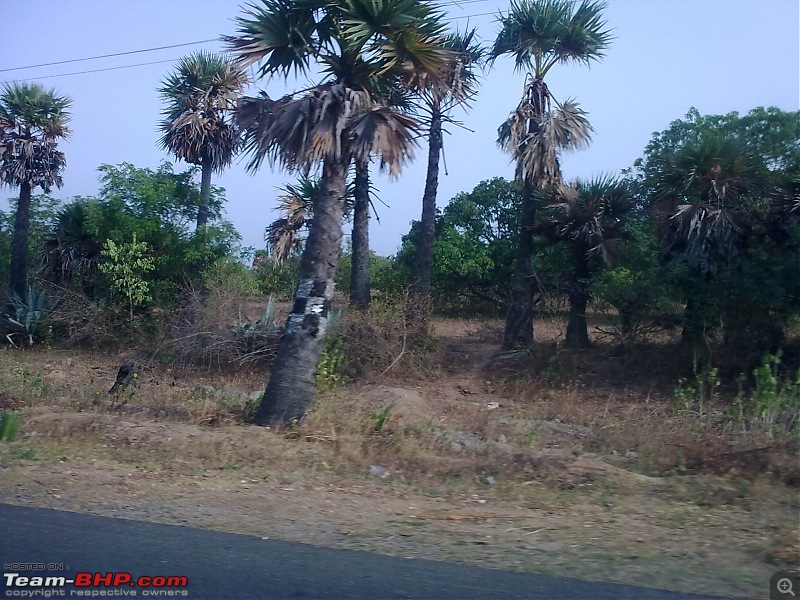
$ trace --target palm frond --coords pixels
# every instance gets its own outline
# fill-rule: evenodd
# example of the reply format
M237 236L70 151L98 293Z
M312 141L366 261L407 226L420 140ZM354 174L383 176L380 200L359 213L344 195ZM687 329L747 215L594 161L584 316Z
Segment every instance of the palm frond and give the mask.
M277 72L287 77L293 72L297 74L305 73L309 67L311 58L318 52L319 44L318 34L322 24L316 19L317 7L308 2L289 0L262 0L262 7L250 3L244 11L245 16L236 18L237 34L232 36L223 36L223 40L235 55L242 66L248 66L261 61L259 76L263 77Z
M352 151L356 160L368 161L371 154L380 157L379 167L383 171L388 171L391 176L397 176L405 163L413 158L413 151L416 144L415 137L420 133L420 124L415 118L395 111L388 106L376 104L353 115L347 127L352 137Z
M492 61L503 55L513 55L516 69L532 71L536 77L543 78L551 67L558 63L577 62L587 64L602 57L611 40L611 36L601 15L606 3L584 0L578 6L574 0L512 0L506 14L498 16L501 28L489 55Z

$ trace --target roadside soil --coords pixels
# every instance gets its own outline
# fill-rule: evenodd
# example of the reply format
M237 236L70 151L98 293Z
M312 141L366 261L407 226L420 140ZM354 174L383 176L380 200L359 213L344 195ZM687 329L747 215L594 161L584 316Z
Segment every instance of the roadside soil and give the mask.
M243 424L236 419L237 404L256 397L265 380L260 372L230 376L176 375L163 366L146 373L139 387L123 399L107 397L121 358L77 353L0 351L0 408L20 410L21 428L17 441L0 444L0 502L199 527L393 555L469 563L491 568L539 572L720 596L763 597L774 571L798 566L800 501L797 488L772 475L733 468L724 473L676 471L653 477L643 465L641 450L607 450L612 444L597 443L599 432L631 423L625 399L598 388L552 388L524 396L492 375L507 367L497 355L494 330L485 323L450 321L439 323L435 377L392 373L337 388L321 399L310 418L296 429L276 431ZM376 412L387 407L385 421L378 432ZM658 399L648 398L646 410L656 410Z

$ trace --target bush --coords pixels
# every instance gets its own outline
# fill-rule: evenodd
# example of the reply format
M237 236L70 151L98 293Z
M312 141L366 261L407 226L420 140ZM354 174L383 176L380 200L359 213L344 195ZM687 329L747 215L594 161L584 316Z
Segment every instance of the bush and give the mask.
M244 295L249 294L257 294L259 290L259 283L254 272L246 267L242 262L231 257L224 257L217 260L207 267L203 274L203 280L206 287L219 289L224 288L236 293Z
M283 330L277 323L274 297L267 298L261 318L254 321L247 317L245 309L248 303L248 297L222 287L211 287L202 295L189 286L183 290L182 306L169 333L170 338L164 345L167 356L177 366L185 368L206 368L228 370L257 365L263 366L271 363Z

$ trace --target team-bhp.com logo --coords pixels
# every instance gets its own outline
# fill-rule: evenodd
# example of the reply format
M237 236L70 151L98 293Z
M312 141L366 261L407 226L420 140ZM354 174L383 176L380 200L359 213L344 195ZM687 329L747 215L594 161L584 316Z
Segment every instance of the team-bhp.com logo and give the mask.
M100 573L80 572L75 574L74 579L63 576L33 576L13 573L3 573L6 590L4 596L22 598L41 598L75 596L90 597L128 596L157 597L188 597L188 576L142 576L134 578L130 572L118 572Z

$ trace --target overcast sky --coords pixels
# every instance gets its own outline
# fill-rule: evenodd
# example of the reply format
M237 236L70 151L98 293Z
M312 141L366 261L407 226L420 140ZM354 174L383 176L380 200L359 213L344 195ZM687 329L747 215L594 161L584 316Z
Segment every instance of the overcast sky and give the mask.
M596 132L590 149L563 158L564 177L571 178L618 172L639 157L653 132L662 130L694 106L703 114L745 112L759 105L797 111L800 93L800 10L798 0L610 0L604 14L616 37L603 60L589 68L573 65L555 67L546 77L552 92L560 100L575 98L587 112ZM179 57L201 48L214 52L224 47L217 41L178 48L35 68L15 68L211 39L234 32L233 20L240 12L240 0L0 0L4 21L0 81L36 80L72 98L72 137L62 144L68 161L63 188L52 193L65 201L76 195L95 195L98 190L97 166L130 162L139 167L157 167L162 160L175 160L156 146L162 102L156 90ZM500 59L484 77L479 95L470 112L456 114L473 132L455 128L445 140L446 174L440 175L439 206L444 206L457 192L471 190L479 181L496 176L514 176L508 157L495 146L496 129L518 102L525 75L514 72L510 61ZM254 176L246 173L241 161L213 181L227 190L227 214L243 236L244 244L264 248L263 231L275 217L276 187L295 178L266 166ZM419 218L427 151L425 144L398 181L376 178L380 198L390 206L380 208L380 223L371 227L371 247L381 255L395 253L412 220ZM476 26L483 41L490 44L499 30L494 16L508 7L504 0L437 0L455 27ZM283 95L284 82L263 80L255 83L274 97ZM159 64L53 77L57 75L153 62ZM7 187L0 194L4 199L15 194Z

